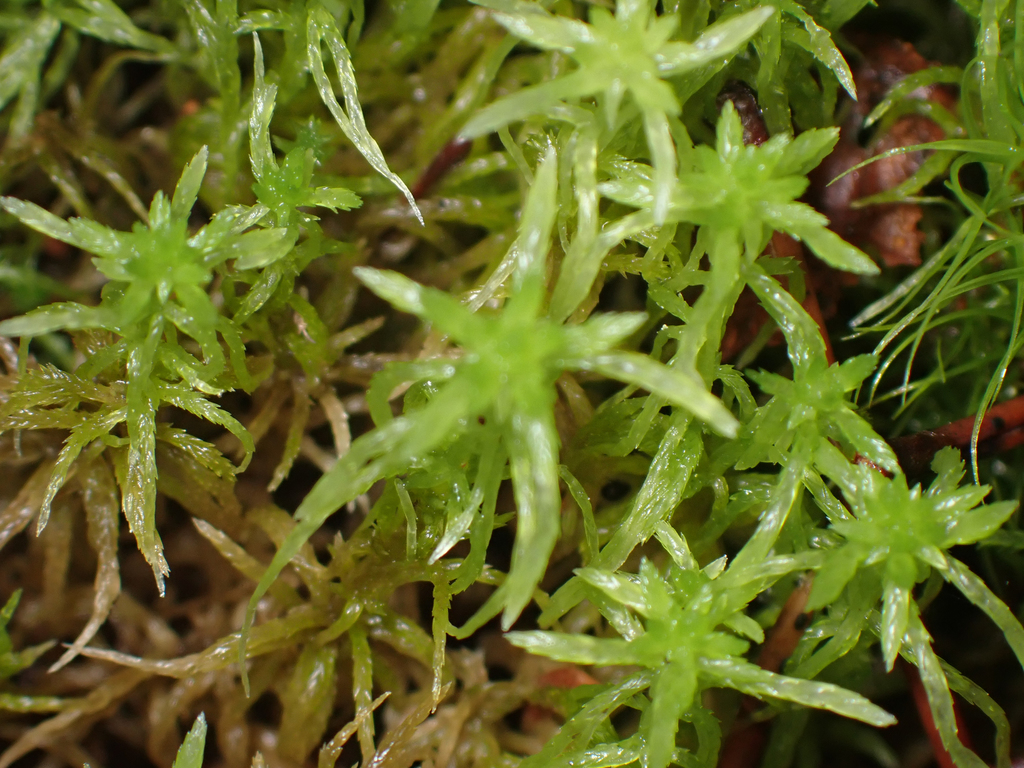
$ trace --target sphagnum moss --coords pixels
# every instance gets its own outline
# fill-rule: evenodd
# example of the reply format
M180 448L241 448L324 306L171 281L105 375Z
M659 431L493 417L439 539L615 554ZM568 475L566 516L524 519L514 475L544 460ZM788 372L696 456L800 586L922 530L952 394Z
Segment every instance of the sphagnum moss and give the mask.
M888 674L902 655L928 699L920 710L945 766L1009 765L1017 709L1003 713L1022 671L994 650L983 663L949 643L948 581L999 628L983 642L1024 657L1019 564L989 554L1017 551L1015 453L980 457L984 409L1019 387L1022 300L1020 0L943 5L953 28L922 25L919 46L951 57L851 106L871 62L866 1L690 3L621 0L611 6L489 0L483 3L205 0L25 0L0 8L0 160L2 344L0 580L11 595L0 615L0 764L111 764L142 759L170 768L183 724L195 720L172 766L200 768L209 724L218 746L207 766L370 766L702 766L759 764L757 722L774 721L764 766L841 764L829 750L852 742L886 767L912 751L915 735L888 742L861 728L892 725L900 683ZM861 139L899 155L921 150L893 137L904 115L934 120L948 138L866 203L924 205L922 267L903 273L832 233L807 175ZM886 438L979 414L966 457L949 448L934 455L932 480L906 476ZM963 746L951 689L993 720L996 748ZM960 84L958 110L928 99L935 82ZM938 0L912 0L902 19L938 14ZM975 50L951 50L958 24L974 34ZM1018 424L988 425L1008 448ZM773 626L784 607L807 627ZM840 338L843 321L877 346ZM998 687L990 696L949 662ZM976 484L962 485L969 457Z

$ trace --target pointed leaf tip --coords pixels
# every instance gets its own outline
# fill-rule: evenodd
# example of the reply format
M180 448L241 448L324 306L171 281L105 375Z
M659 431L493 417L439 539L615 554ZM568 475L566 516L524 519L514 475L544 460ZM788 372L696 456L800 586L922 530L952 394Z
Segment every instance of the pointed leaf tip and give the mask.
M173 764L173 768L202 768L203 755L205 746L207 728L205 713L201 712L195 722L178 751L176 758Z
M355 267L352 272L368 289L398 309L402 311L421 316L425 313L426 309L423 303L423 286L405 276L391 270L382 270L366 267Z

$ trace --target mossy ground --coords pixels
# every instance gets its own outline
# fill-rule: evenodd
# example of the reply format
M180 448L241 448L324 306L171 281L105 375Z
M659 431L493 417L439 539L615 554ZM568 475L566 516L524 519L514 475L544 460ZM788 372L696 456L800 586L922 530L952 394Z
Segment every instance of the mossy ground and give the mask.
M821 0L574 3L302 0L9 0L0 6L0 565L0 768L39 766L449 766L924 766L1011 766L1024 717L1023 538L1015 512L1021 491L1024 148L1024 4L1018 0ZM208 728L204 756L199 724L174 762L183 734L203 711Z

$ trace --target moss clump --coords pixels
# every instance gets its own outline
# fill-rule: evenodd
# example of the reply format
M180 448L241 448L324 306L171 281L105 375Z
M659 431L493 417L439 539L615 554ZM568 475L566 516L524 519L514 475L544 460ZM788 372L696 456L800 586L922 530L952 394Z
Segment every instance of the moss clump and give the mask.
M1009 3L912 0L871 9L865 0L741 3L410 2L370 5L324 0L25 0L0 9L0 282L0 460L9 483L0 493L0 591L12 595L0 616L0 765L149 763L170 768L183 725L201 714L173 766L211 765L518 766L839 766L833 751L851 745L889 767L930 739L940 765L1009 767L1019 693L1024 652L1016 519L1022 294L1020 13ZM953 691L987 717L995 737L962 742ZM966 650L956 627L968 626L985 659ZM946 581L987 617L949 598ZM925 23L941 9L950 27Z

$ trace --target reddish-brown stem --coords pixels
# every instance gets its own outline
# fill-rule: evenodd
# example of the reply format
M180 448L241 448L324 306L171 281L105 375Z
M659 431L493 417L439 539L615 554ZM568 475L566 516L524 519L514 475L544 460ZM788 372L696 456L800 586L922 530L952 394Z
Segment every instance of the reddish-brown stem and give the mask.
M813 584L813 574L807 574L798 584L786 601L779 616L767 635L757 657L757 664L763 669L774 672L779 672L784 662L791 656L800 640L804 630L809 623L812 614L804 610Z
M909 476L918 475L925 471L936 452L946 446L955 447L964 452L970 449L971 439L975 424L975 417L966 417L933 431L924 431L911 435L894 439L891 443L904 470ZM988 455L1024 444L1024 395L995 405L987 412L982 421L978 439L978 453Z
M880 473L888 478L894 477L892 473L879 466L869 459L858 453L857 452L852 463L866 466Z
M442 148L412 186L410 190L415 200L423 198L452 168L467 157L472 146L471 140L460 137L455 137L446 144Z

